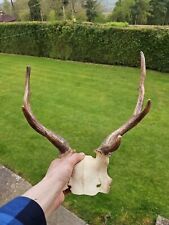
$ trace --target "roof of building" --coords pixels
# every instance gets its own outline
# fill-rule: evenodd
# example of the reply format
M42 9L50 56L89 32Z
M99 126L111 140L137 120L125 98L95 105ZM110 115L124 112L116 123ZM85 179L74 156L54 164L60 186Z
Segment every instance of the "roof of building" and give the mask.
M12 22L16 21L16 18L13 16L12 16L5 14L1 9L0 12L0 22Z

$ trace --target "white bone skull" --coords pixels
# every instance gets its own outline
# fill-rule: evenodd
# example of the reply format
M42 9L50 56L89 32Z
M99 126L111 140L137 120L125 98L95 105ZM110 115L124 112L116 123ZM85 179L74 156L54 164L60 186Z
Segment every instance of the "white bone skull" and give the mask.
M104 154L97 152L96 155L96 159L91 156L86 155L84 159L79 163L76 166L73 172L73 174L71 178L69 183L70 189L73 194L80 195L88 195L93 196L100 192L103 193L108 193L110 189L110 186L112 182L112 179L108 176L107 171L108 166L109 162L109 157L104 155Z

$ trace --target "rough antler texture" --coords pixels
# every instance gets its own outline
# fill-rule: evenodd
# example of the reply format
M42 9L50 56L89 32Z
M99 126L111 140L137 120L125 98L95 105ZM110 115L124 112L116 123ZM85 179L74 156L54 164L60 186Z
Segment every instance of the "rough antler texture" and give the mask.
M146 67L145 58L143 52L141 52L141 76L139 90L139 94L137 103L132 117L123 125L118 129L109 135L97 150L98 151L106 155L111 153L118 149L118 148L120 145L122 136L128 131L134 127L149 113L151 106L151 100L148 100L148 101L144 109L142 110L144 98L144 83L146 75Z
M31 68L28 66L26 70L26 76L25 89L24 100L24 104L22 108L24 114L27 120L31 127L35 130L40 134L47 138L54 146L58 148L61 154L65 153L67 151L71 150L71 149L68 144L63 138L49 130L40 123L37 120L33 114L31 110L30 101L29 103L30 93L30 78Z

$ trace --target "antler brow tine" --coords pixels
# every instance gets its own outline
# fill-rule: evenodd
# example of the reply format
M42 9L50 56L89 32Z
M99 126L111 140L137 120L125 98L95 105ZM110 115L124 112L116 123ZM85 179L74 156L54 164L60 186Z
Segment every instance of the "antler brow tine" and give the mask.
M141 108L143 108L144 96L145 91L144 88L144 83L146 75L146 66L144 54L145 53L141 52L141 73L139 89L139 93L137 103L132 117L125 123L119 128L109 135L104 141L98 148L96 151L98 151L106 155L111 153L117 150L120 145L122 136L128 131L134 127L149 113L151 106L151 100L148 100L148 101L144 109Z
M63 138L49 130L40 123L37 120L33 114L31 110L30 101L30 78L31 70L30 66L27 66L26 71L25 91L24 96L24 102L22 108L24 115L27 121L32 128L40 134L48 139L54 146L58 148L61 154L62 154L72 149L70 147L68 144Z

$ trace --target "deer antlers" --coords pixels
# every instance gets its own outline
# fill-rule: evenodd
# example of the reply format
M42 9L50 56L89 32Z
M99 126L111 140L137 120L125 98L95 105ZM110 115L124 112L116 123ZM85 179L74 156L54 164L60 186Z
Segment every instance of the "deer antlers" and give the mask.
M120 145L122 136L128 131L134 127L147 115L150 110L151 106L151 100L148 100L148 101L144 109L142 110L144 98L144 84L146 73L146 69L145 58L143 52L141 52L141 76L139 90L139 94L135 110L133 116L124 124L119 128L109 135L101 145L101 146L96 149L97 152L101 152L102 154L107 155L117 150ZM30 95L30 78L31 68L28 66L26 70L26 79L25 86L24 103L22 109L25 116L28 122L32 128L40 134L48 139L54 146L58 148L61 154L72 150L69 145L63 138L49 130L40 123L37 120L33 114L31 110L30 101L29 103Z
M62 154L72 149L70 147L69 145L63 138L49 130L40 123L37 120L33 114L31 110L30 101L29 103L30 95L30 78L31 68L28 66L26 69L26 79L25 86L24 103L22 109L26 119L31 127L40 134L48 139L54 146L58 148L61 154Z
M146 75L146 67L145 58L143 52L141 52L141 75L139 89L139 94L135 110L134 111L133 116L125 123L123 125L108 136L101 145L96 151L102 152L104 154L109 154L117 150L120 145L122 136L128 131L134 127L149 113L151 106L151 100L148 100L148 101L144 109L142 110L144 98L144 94L145 92L144 87L144 83Z

